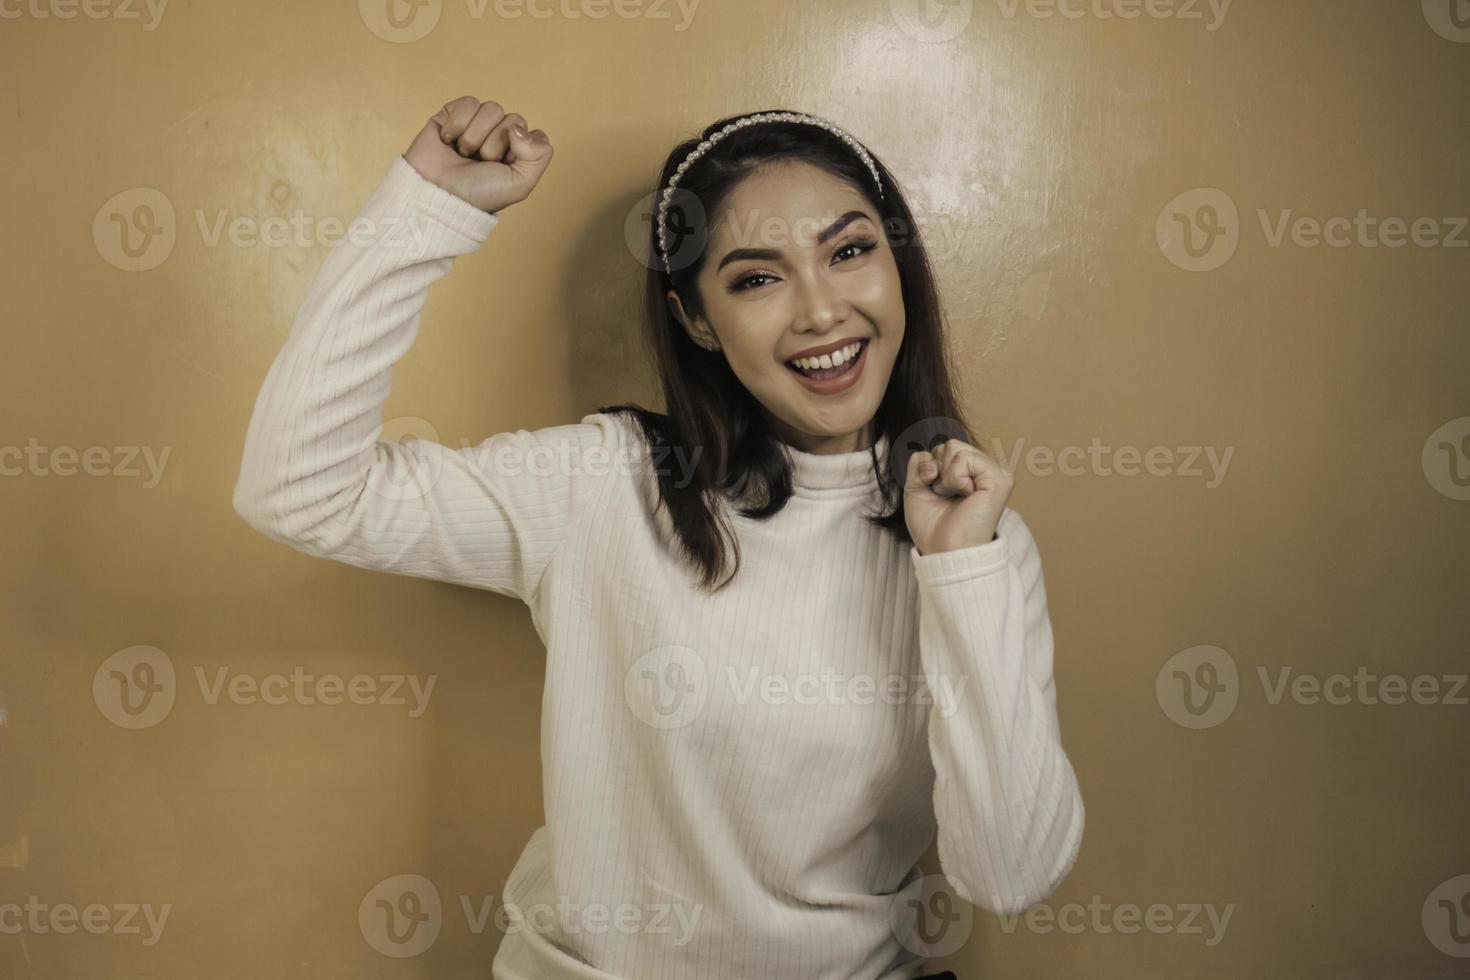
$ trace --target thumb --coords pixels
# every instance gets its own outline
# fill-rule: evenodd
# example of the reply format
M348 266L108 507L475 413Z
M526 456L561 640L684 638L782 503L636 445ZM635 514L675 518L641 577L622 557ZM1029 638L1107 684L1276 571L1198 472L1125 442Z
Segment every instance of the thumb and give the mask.
M512 182L517 194L523 198L536 186L548 167L553 154L553 147L543 130L525 132L512 128L510 135L511 151L506 161L513 174Z

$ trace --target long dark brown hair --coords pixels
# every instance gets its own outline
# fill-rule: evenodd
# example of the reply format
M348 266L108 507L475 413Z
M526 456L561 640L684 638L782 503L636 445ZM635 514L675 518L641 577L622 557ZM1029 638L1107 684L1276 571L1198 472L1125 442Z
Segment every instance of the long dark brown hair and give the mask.
M667 224L682 234L669 234L670 267L660 258L656 223L658 201L679 165L700 143L745 114L712 122L702 133L673 147L659 173L645 253L647 271L642 313L644 340L654 359L668 413L661 414L631 403L598 407L600 413L627 413L636 418L654 459L669 459L671 449L696 447L689 470L678 475L656 466L660 505L666 507L683 556L695 566L701 589L722 588L739 571L739 547L729 523L727 508L734 506L743 517L764 521L782 510L792 494L792 473L765 410L731 370L723 354L698 346L669 309L665 293L675 290L691 320L705 315L697 284L709 236L704 217L716 214L736 186L759 168L778 162L799 161L819 167L860 190L877 214L896 261L905 313L905 332L886 391L872 421L872 457L883 506L863 518L911 545L903 511L903 479L911 453L952 437L974 444L955 393L946 352L941 306L925 248L898 181L869 149L882 181L881 197L865 164L843 140L821 127L795 122L766 122L738 128L708 148L680 177ZM889 442L888 460L878 460L875 446L885 435ZM733 551L734 563L728 578L714 585Z

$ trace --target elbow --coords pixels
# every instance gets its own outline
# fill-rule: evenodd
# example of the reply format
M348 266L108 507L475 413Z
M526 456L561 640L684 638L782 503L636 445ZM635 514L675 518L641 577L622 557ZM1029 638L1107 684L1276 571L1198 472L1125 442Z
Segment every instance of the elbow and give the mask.
M252 492L243 478L235 486L232 498L232 506L235 514L253 528L260 530L263 524L267 523L266 516L267 512L261 505L260 498Z
M1079 856L1085 823L1085 810L1080 795L1074 790L1043 837L1048 843L1040 847L1024 847L1017 850L1018 859L997 870L993 868L946 870L945 877L960 898L987 911L1006 917L1018 916L1045 902L1070 874Z
M333 558L353 531L354 509L351 502L344 506L332 506L320 503L304 505L283 489L272 490L263 488L242 476L233 493L232 504L235 513L249 526L269 539L308 554Z
M301 521L280 506L279 500L273 500L272 495L242 476L233 491L232 506L235 514L254 530L275 541L299 548L306 548L310 544Z
M260 494L242 475L234 487L232 498L232 506L235 514L253 528L263 531L263 526L269 523L269 513Z
M281 508L278 501L273 501L271 492L257 480L242 472L233 490L232 505L235 514L253 529L278 540L287 536L285 532L289 523L288 516Z

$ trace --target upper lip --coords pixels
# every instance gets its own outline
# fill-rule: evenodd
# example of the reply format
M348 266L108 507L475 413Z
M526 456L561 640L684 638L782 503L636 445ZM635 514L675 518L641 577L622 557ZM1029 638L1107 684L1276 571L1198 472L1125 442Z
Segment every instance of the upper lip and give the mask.
M864 337L849 337L828 344L810 348L798 352L787 357L786 362L800 358L816 357L836 351L851 345L869 339Z

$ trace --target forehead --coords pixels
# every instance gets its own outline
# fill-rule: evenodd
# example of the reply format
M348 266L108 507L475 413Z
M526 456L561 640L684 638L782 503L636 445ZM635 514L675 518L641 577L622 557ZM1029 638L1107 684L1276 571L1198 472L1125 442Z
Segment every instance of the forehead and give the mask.
M781 161L761 168L739 183L711 217L711 242L715 248L774 246L812 244L816 232L850 210L859 210L873 217L873 208L862 193L846 181L817 166L799 161Z

